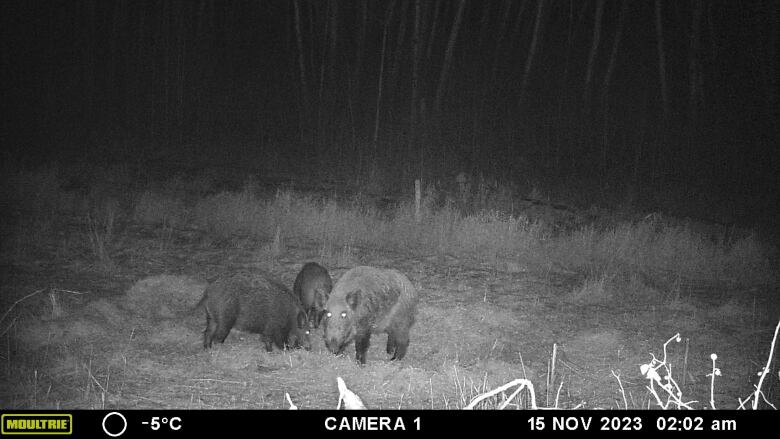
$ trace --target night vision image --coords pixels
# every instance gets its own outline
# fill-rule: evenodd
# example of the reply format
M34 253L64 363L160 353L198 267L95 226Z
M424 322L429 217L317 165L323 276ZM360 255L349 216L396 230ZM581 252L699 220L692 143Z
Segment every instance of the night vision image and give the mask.
M0 16L0 405L4 410L135 409L580 409L773 409L780 404L778 365L780 204L780 1L741 2L692 0L71 0L6 0Z

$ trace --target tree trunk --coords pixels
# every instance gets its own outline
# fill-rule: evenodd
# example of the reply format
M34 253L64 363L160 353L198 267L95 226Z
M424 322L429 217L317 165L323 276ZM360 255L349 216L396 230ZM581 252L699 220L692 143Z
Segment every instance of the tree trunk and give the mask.
M355 57L355 63L353 71L353 78L352 85L356 90L360 90L360 79L362 76L363 61L365 48L365 39L368 17L368 0L361 0L361 17L357 37L357 51Z
M368 16L368 0L360 0L361 9L360 22L358 29L356 46L357 44L354 66L352 73L352 78L349 82L348 86L348 107L351 125L353 144L353 152L357 154L358 160L358 168L360 169L364 162L363 158L364 148L358 144L357 135L357 126L362 126L365 122L365 118L356 115L356 107L361 108L365 101L361 99L363 67Z
M297 47L298 49L298 63L299 83L301 98L299 103L300 107L299 116L299 132L301 144L307 144L307 136L303 135L306 129L307 119L306 115L310 107L310 101L308 95L308 87L306 79L306 73L304 49L301 31L301 17L300 13L299 0L293 0L294 14L294 21Z
M688 69L689 77L689 123L691 131L695 131L698 124L698 111L701 101L701 86L700 49L700 36L702 9L702 5L700 0L691 0L692 13L692 20Z
M427 41L426 58L427 61L430 62L432 54L432 48L434 44L436 32L438 25L438 18L443 0L436 0L432 19L432 23L431 27Z
M590 84L593 73L596 55L600 44L601 28L601 24L604 6L604 0L597 0L594 22L591 49L589 54L585 80L583 91L583 103L587 108L588 104L588 99ZM620 2L624 4L626 2Z
M392 61L388 77L388 85L387 90L389 96L397 95L396 91L400 89L398 82L398 78L401 59L402 59L405 52L403 49L403 44L405 39L407 23L407 14L408 2L403 0L401 7L399 29L396 40L395 49L391 56ZM392 104L390 108L394 108Z
M630 2L626 1L622 1L618 21L608 64L604 78L602 90L602 102L607 99L609 92L609 87L614 70L616 62L617 55L622 37L623 30Z
M337 64L338 32L339 28L339 9L338 9L340 2L334 1L330 7L329 20L330 21L329 30L328 71L328 83L332 86L334 85L335 73L335 67Z
M442 102L446 81L449 71L455 44L463 16L466 0L460 0L451 30L444 59L439 77L434 103L434 110L435 114L440 115Z
M501 16L498 30L496 33L496 38L491 61L490 76L490 80L485 85L486 92L485 93L485 99L487 102L487 96L494 86L497 80L498 64L500 57L501 44L504 39L505 33L509 20L509 14L511 6L511 2L508 0L504 0L504 8ZM521 13L523 8L521 7Z
M515 21L512 28L509 33L509 37L510 41L515 42L519 42L521 37L522 23L522 18L526 9L528 3L526 0L522 0L518 11L516 15Z
M762 48L761 63L759 61L762 80L763 92L767 114L772 116L773 120L777 120L776 116L778 111L777 105L778 83L777 60L778 62L777 45L778 35L780 32L778 24L780 19L780 15L778 5L776 1L766 1L757 6L756 16L757 26L761 31L762 36L761 41L758 45Z
M522 109L527 88L530 76L530 72L532 67L535 54L537 50L538 42L541 31L541 27L544 4L544 0L539 0L536 15L532 40L529 48L529 52L526 58L518 101L518 108Z
M95 106L96 94L96 81L95 77L96 57L95 43L96 22L96 0L90 0L83 5L86 25L82 30L82 63L83 81L85 93L84 102L84 125L90 129L96 125L95 120L96 110Z
M420 30L421 9L420 0L414 0L414 19L412 39L412 73L411 94L410 121L408 145L407 155L406 159L411 163L413 162L413 156L416 145L417 119L418 118L417 107L419 98L418 94L420 49ZM420 167L420 173L419 178L422 178L422 167Z
M491 6L495 2L484 2L483 13L481 17L479 22L478 41L476 46L477 50L482 50L485 41L488 34L489 27Z
M618 51L622 36L623 29L629 5L629 1L622 1L619 16L609 60L603 83L601 96L603 125L602 130L602 176L606 176L608 169L607 159L608 157L609 133L608 125L609 115L609 88L615 65Z
M715 25L715 12L713 11L712 2L707 2L708 21L708 25L710 45L710 63L712 66L716 66L719 59L719 39L717 36Z
M567 39L566 48L564 56L564 66L558 91L557 123L565 129L557 130L557 136L555 144L555 168L562 176L563 172L561 162L562 154L561 154L563 142L568 142L568 137L571 136L571 129L566 129L567 126L571 127L570 118L564 115L564 106L568 109L571 107L570 102L569 83L568 79L573 41L577 25L579 21L575 24L575 7L574 9L575 0L569 0L569 15L567 24ZM572 113L568 110L567 115Z
M666 63L666 56L664 46L661 0L655 0L655 24L657 41L659 74L664 123L666 123L669 112L669 98L667 86Z
M318 86L316 108L316 131L314 135L313 143L318 145L323 143L321 138L322 126L323 96L325 81L326 64L328 64L328 57L330 45L328 41L331 35L330 29L331 23L330 16L334 7L332 1L328 0L326 4L325 18L323 22L324 29L322 35L326 40L321 48L320 59L320 68Z
M385 15L385 20L382 39L382 45L380 55L380 68L378 77L377 94L374 129L372 140L373 154L373 158L372 173L376 166L378 147L378 137L380 112L383 89L384 70L386 54L386 46L388 30L392 17L395 4L395 0L391 0L388 4L387 11Z
M178 69L177 94L177 100L176 104L177 110L177 124L178 146L184 144L184 105L185 83L185 70L187 51L185 16L186 12L184 3L180 3L179 8L179 23L177 68Z
M319 2L315 2L305 2L304 5L308 5L308 31L307 35L309 39L308 49L308 67L310 65L312 81L316 78L314 73L317 65L316 60L317 55L318 43L324 40L325 36L323 35L318 35L316 31L316 19L317 15L316 8L319 4Z

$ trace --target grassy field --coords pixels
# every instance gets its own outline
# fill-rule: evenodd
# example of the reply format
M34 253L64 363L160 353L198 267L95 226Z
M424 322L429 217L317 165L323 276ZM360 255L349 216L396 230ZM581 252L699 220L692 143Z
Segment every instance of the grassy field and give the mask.
M337 375L372 408L465 408L476 396L520 378L533 385L538 407L653 408L660 406L735 408L752 395L769 352L780 309L777 303L777 249L750 230L702 223L658 213L618 213L612 210L557 205L535 190L524 195L497 184L457 182L425 186L417 206L412 188L391 197L369 190L297 189L291 184L269 184L258 176L243 175L227 185L223 174L213 171L167 177L143 174L126 165L104 170L49 167L32 170L4 169L2 248L0 397L4 408L287 408L286 392L299 408L334 408L338 399ZM197 302L206 284L221 274L241 270L266 270L290 286L302 264L315 260L329 269L334 281L357 264L396 268L409 276L421 297L407 358L397 363L386 362L383 335L373 336L366 366L357 366L352 348L341 358L331 355L318 335L311 351L266 352L255 335L232 332L225 344L204 352L201 344L204 316L185 312ZM480 401L477 408L530 407L529 392L507 389ZM759 408L780 403L777 373L770 373L762 383ZM681 396L671 402L646 367L672 376Z

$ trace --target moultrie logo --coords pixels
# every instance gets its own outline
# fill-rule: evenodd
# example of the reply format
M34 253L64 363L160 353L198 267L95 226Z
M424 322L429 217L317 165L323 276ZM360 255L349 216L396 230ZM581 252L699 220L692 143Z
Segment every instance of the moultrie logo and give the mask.
M68 435L72 434L72 415L68 414L2 414L2 435L27 435L31 434L42 435Z

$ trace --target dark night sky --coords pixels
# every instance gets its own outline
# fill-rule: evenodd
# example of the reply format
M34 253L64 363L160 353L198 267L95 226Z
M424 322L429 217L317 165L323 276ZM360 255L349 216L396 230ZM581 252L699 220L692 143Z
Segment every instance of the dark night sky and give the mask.
M658 194L673 185L682 191L711 191L714 203L727 191L736 199L755 198L751 210L776 203L778 182L778 4L769 0L746 2L687 0L660 2L669 100L668 114L664 115L661 95L655 1L629 2L609 87L603 87L618 26L621 2L604 0L599 43L592 66L592 84L585 90L598 1L543 1L541 9L537 0L466 1L449 65L445 60L460 0L415 1L304 1L222 1L213 0L121 1L83 1L5 1L2 28L2 139L8 154L34 162L52 160L64 162L89 157L97 161L138 160L272 162L274 168L297 172L311 169L334 176L364 175L373 164L389 175L435 179L463 171L525 182L586 181L597 187L623 187L629 182ZM419 12L419 82L413 91L415 15ZM540 27L525 91L521 87L539 12ZM691 72L695 73L700 92L697 106L691 106ZM384 69L376 139L378 81L383 59ZM444 65L447 71L439 110L435 104ZM299 63L299 35L303 52L303 75ZM412 105L416 105L416 122L412 124Z

